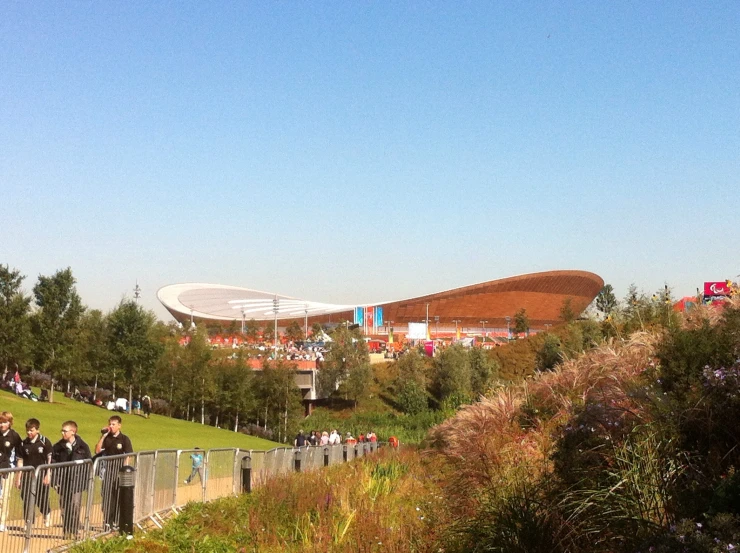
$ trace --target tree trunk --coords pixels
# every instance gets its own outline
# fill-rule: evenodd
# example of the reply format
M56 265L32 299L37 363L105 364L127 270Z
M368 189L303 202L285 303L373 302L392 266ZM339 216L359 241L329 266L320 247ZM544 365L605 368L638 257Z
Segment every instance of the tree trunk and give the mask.
M235 419L234 432L238 432L239 415L239 411L238 409L236 410Z
M52 376L51 383L49 394L49 402L52 403L54 402L54 392L55 380Z
M133 385L131 384L129 384L128 403L128 411L129 415L131 413L132 403L132 395Z
M93 402L95 401L97 393L98 381L98 375L96 371L94 385L93 398Z

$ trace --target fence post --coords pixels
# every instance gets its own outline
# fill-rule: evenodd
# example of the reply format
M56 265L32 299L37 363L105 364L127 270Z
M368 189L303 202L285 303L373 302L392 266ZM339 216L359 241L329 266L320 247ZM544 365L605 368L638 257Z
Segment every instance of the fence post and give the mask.
M252 479L251 475L252 471L251 464L251 451L248 455L242 458L241 465L241 483L242 493L251 493L252 489Z
M178 492L179 474L180 462L180 458L182 451L178 449L176 452L175 468L174 473L174 479L173 502L173 510L178 506L177 501Z
M24 519L26 523L26 531L24 551L30 551L30 545L32 534L32 529L33 525L32 521L36 506L36 498L37 478L38 466L31 475L30 473L28 478L31 482L30 515L27 511L26 506L26 502L24 502ZM20 478L21 488L25 485L23 472L19 472L17 473L11 473L4 483L7 486L11 486L10 489L11 495L13 492L13 481L16 478ZM8 495L7 501L10 501L10 496ZM29 493L28 488L25 493Z
M295 472L301 472L301 463L302 453L301 448L298 448L294 453L294 468Z
M328 447L324 447L324 459L323 464L324 462L324 467L329 466L330 459L329 454L329 449Z
M348 457L347 444L343 445L343 462L347 462Z
M121 535L132 535L134 527L134 497L136 468L125 464L119 471L118 477L119 495L119 531Z

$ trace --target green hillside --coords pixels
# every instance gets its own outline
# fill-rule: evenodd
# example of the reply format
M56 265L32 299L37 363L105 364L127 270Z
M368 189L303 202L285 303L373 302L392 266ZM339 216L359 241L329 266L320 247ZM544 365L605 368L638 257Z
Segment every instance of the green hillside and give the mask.
M205 449L213 448L234 447L245 449L270 449L281 445L267 440L208 426L153 414L149 420L139 415L119 414L123 421L123 432L131 438L135 451L158 449L188 449L196 446ZM41 423L41 432L55 442L60 438L61 424L66 420L73 420L78 424L79 434L92 448L100 435L100 429L106 425L108 417L113 413L99 407L82 403L66 398L61 394L55 394L55 404L33 402L5 391L0 391L0 410L12 412L14 417L14 427L21 437L25 436L24 422L29 418L37 418Z

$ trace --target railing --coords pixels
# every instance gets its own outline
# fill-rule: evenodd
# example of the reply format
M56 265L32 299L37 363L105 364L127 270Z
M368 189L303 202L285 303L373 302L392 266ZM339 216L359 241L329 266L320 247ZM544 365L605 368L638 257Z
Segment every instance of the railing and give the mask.
M148 521L161 527L163 513L177 510L189 502L202 502L239 494L244 490L252 490L275 476L296 471L311 471L373 453L384 444L368 442L354 445L311 446L300 448L278 448L267 450L218 449L204 450L157 450L48 465L0 470L0 553L30 553L52 551L80 541L108 533L118 528L119 471L125 464L135 468L134 509L134 523L141 527Z

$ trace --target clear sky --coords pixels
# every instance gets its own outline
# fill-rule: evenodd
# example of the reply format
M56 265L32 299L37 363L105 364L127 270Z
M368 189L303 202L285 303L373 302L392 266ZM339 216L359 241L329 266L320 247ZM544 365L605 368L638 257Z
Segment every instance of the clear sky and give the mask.
M140 282L145 306L166 317L155 296L159 286L188 281L229 284L333 303L391 300L524 273L557 269L583 269L599 274L623 296L631 282L650 294L668 282L678 296L692 294L706 280L734 278L740 273L737 234L740 205L740 1L714 2L7 2L0 3L0 261L23 271L29 292L38 276L71 266L86 305L109 311Z

